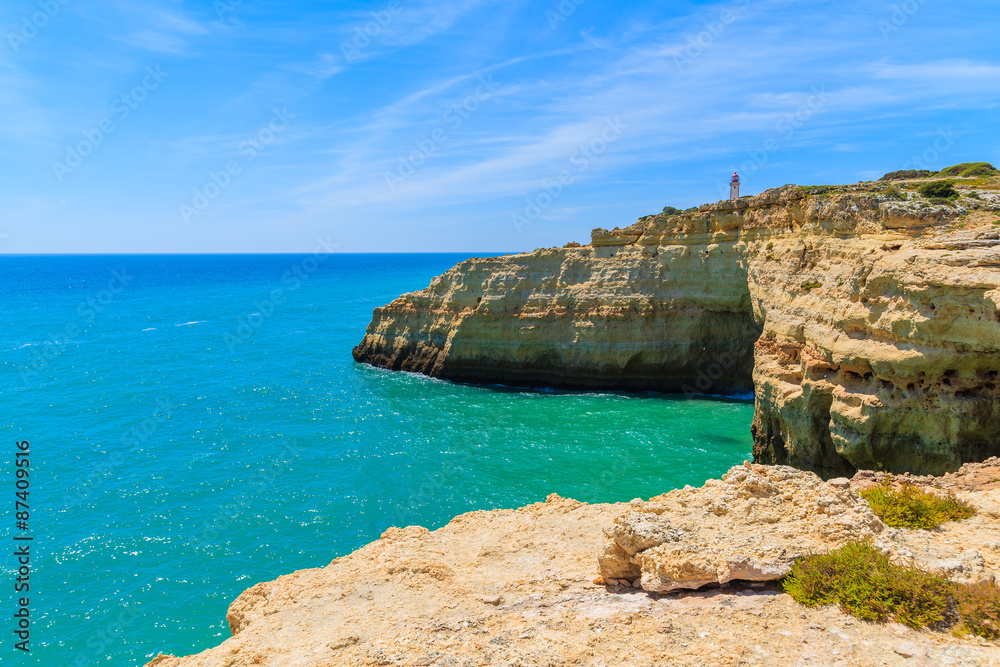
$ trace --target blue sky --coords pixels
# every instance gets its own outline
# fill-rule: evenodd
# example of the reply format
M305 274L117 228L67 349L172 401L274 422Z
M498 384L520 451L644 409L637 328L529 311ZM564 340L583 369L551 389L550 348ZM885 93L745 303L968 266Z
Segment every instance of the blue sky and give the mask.
M319 239L343 252L514 251L588 240L590 228L624 226L667 205L686 207L724 198L732 170L742 173L744 194L786 184L852 183L905 167L940 167L966 161L999 161L1000 9L991 2L770 0L715 2L415 0L348 2L237 0L146 0L6 0L0 7L0 253L81 252L296 252L313 250Z

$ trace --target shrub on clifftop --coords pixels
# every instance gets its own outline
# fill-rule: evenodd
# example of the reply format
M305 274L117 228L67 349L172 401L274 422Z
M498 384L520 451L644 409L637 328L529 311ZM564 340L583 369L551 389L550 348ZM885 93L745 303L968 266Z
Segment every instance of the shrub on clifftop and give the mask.
M963 621L958 630L989 639L995 639L1000 638L1000 588L988 582L983 581L973 585L960 587L956 599L958 613Z
M989 639L1000 638L1000 589L987 580L973 585L952 583L943 576L927 572L913 566L895 564L869 543L853 542L827 554L809 556L798 561L782 583L785 591L801 604L812 606L836 604L846 613L870 622L895 621L914 628L940 628L957 624L956 634L970 633Z
M976 163L964 163L946 168L940 171L937 175L947 177L966 177L993 176L999 172L992 164L984 162Z
M935 175L936 172L925 170L902 170L900 171L891 172L878 179L881 181L904 180L908 179L923 178L929 177Z
M876 515L888 526L915 529L928 529L933 528L947 521L956 521L970 518L976 514L975 508L951 495L943 496L924 491L910 483L903 483L897 488L888 477L878 486L863 490L859 493L869 504Z
M958 193L954 189L951 181L943 180L939 181L933 181L922 185L919 189L920 194L929 198L940 198L949 199L958 198Z
M795 564L790 574L783 582L784 589L798 602L807 606L838 604L843 611L863 620L875 622L895 621L915 628L940 625L946 621L950 602L951 585L944 577L927 573L916 568L893 565L889 559L868 543L853 542L827 554L806 557Z

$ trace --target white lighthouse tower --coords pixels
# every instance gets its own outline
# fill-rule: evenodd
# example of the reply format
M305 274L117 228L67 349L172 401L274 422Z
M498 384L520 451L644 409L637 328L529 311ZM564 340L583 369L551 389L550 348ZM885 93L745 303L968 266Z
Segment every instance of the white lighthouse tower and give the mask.
M740 188L740 179L738 173L734 173L731 180L730 199L733 201L738 200L740 196L739 192Z

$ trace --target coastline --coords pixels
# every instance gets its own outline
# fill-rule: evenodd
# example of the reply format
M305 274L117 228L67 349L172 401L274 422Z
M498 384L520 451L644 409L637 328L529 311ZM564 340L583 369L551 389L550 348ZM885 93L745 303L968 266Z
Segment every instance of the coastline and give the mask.
M385 665L507 664L658 665L666 658L678 665L804 664L863 665L901 664L912 658L919 664L991 665L1000 661L1000 643L938 631L916 631L897 624L879 625L860 621L833 607L803 607L782 592L776 581L739 581L714 587L658 593L599 578L598 557L608 547L608 530L618 518L634 512L643 502L592 505L552 495L545 501L518 509L471 512L432 532L420 527L390 528L376 541L324 568L296 572L249 588L231 605L227 617L234 636L217 647L190 657L157 656L147 667ZM990 579L1000 566L1000 459L939 478L913 478L916 483L943 486L977 507L979 515L929 532L878 527L879 539L894 550L962 579ZM700 489L681 489L649 501L676 506L680 498L717 493L720 482L712 479ZM838 488L848 503L874 476L864 473L845 486L811 483L818 494ZM726 477L760 473L785 469L762 466L739 466ZM769 538L756 529L747 531L748 544L760 544ZM940 559L947 553L966 555L962 558Z
M1000 320L995 316L1000 303L1000 241L995 226L1000 208L1000 177L955 179L956 200L923 196L919 180L811 187L787 186L686 211L645 216L629 227L592 230L590 245L574 244L503 257L466 260L433 280L425 289L403 295L373 312L370 326L352 354L358 362L465 383L508 384L588 390L652 390L693 395L755 394L754 461L810 469L827 478L852 475L863 468L938 475L1000 453L995 434L1000 431Z

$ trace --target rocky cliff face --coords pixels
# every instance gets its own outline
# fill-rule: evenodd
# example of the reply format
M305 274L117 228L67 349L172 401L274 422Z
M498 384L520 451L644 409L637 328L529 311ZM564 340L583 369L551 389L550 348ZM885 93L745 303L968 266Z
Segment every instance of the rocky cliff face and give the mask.
M745 266L734 247L739 237L707 219L699 219L691 233L669 246L637 237L604 235L589 247L541 250L534 253L465 261L436 279L425 290L403 296L384 308L377 309L367 335L354 352L356 359L387 368L407 370L458 381L604 389L682 391L686 384L701 383L696 391L712 393L749 393L752 389L753 344L762 331L753 316ZM711 373L713 366L724 362L726 372Z
M791 186L673 216L648 216L626 229L594 230L591 245L463 262L421 290L376 310L366 335L353 352L358 361L460 381L718 394L754 391L757 407L753 425L755 459L815 470L827 476L852 473L857 468L940 473L1000 452L1000 240L997 231L1000 180L977 179L959 183L962 205L923 199L909 182L809 189Z
M390 528L376 541L321 568L304 570L253 586L232 603L227 616L233 636L216 647L189 657L157 656L148 667L338 667L342 665L471 665L702 666L885 665L903 664L996 665L1000 659L999 645L942 631L912 631L902 626L858 622L832 606L800 607L775 584L797 554L825 551L849 539L869 537L891 557L967 582L990 580L1000 568L1000 461L965 467L960 474L912 481L953 491L978 509L977 516L927 532L886 528L853 491L876 480L873 476L823 483L814 474L785 467L743 465L698 489L686 488L642 502L592 505L558 497L516 510L479 511L461 515L434 532L418 527Z

